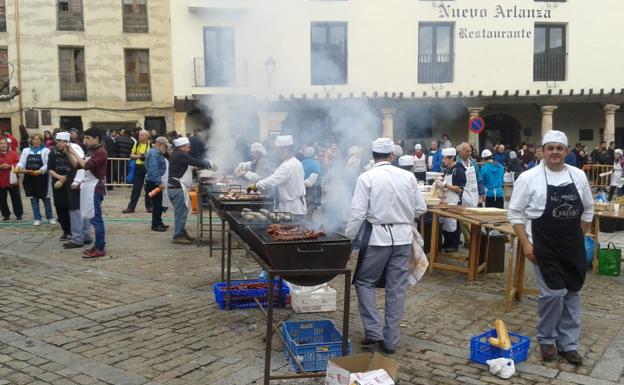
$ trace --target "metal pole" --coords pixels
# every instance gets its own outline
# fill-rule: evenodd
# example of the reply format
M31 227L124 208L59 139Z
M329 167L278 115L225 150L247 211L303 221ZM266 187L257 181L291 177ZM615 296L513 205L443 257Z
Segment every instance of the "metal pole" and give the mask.
M20 125L24 125L23 106L23 95L24 91L22 87L21 59L21 47L20 30L19 7L19 0L14 0L15 18L15 26L16 48L17 72L17 76L18 88L20 92L18 96L19 115L20 121Z
M264 380L264 385L269 385L270 383L271 352L272 335L273 327L273 320L274 280L274 276L272 272L268 270L268 292L267 315L266 335L265 348L265 357Z
M226 295L226 299L227 309L229 310L231 309L230 300L230 293L231 271L231 239L230 232L228 232L227 243L228 247L227 260L227 281L226 288L227 290Z
M342 355L345 356L347 355L347 348L349 332L350 301L351 277L351 270L347 269L344 274L345 276L344 299L343 327L342 350Z

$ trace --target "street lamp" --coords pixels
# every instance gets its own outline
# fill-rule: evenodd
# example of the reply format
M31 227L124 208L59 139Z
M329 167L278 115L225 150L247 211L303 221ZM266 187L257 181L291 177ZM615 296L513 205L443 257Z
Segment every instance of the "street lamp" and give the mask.
M276 63L272 56L270 56L264 61L265 70L267 77L268 88L271 88L272 77L274 72L275 72Z

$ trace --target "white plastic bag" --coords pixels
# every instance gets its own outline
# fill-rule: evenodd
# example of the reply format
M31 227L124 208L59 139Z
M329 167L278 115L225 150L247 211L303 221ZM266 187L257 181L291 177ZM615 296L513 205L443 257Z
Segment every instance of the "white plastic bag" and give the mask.
M499 359L494 359L486 361L489 366L490 373L499 377L503 379L507 379L511 377L515 374L515 368L514 361L510 359L506 358L497 358Z
M413 239L411 254L409 258L408 265L409 270L408 281L412 286L416 284L420 280L427 270L429 263L423 249L424 243L422 237L418 231L416 224L412 225Z
M12 185L17 185L18 183L17 173L16 175L12 169L9 174L9 184Z

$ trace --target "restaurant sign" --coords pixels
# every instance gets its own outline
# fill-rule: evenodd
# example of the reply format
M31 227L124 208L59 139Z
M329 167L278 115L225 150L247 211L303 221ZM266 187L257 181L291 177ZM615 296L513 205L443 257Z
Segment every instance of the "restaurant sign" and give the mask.
M516 6L510 7L505 7L499 4L492 8L461 8L450 5L441 4L438 8L439 15L439 19L457 19L461 20L476 19L519 20L548 20L552 18L552 10L547 8L525 8ZM533 30L524 28L498 29L490 29L486 28L472 29L461 27L457 29L459 39L531 39L533 36Z

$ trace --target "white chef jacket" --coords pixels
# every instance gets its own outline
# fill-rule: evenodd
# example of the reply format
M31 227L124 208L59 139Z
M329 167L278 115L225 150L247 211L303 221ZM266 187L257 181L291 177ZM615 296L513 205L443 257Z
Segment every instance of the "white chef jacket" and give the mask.
M365 220L373 225L369 245L376 246L407 245L413 242L412 226L415 218L426 212L427 207L418 187L414 175L410 172L393 166L388 162L379 162L374 165L372 169L360 175L357 182L351 206L351 215L346 228L346 235L352 239L356 237L362 224Z
M427 159L426 154L422 153L420 158L416 155L414 155L414 163L412 171L415 172L426 172L427 170Z
M624 180L623 176L622 167L619 159L614 161L613 169L613 173L611 177L611 181L610 186L613 186L621 188L624 184Z
M545 208L547 187L544 171L548 179L548 184L558 186L562 186L571 183L570 176L571 175L581 198L584 207L584 211L581 217L582 221L587 222L591 222L594 214L594 203L590 187L584 172L576 167L565 165L565 169L558 171L552 171L545 167L543 162L537 166L520 174L514 185L512 194L508 209L508 218L511 224L524 224L530 242L532 242L531 220L541 217Z
M307 211L305 200L304 170L300 161L296 157L291 157L283 162L270 176L256 183L257 188L261 190L277 189L278 198L279 202L276 208L278 211L289 212L296 215L305 215Z

